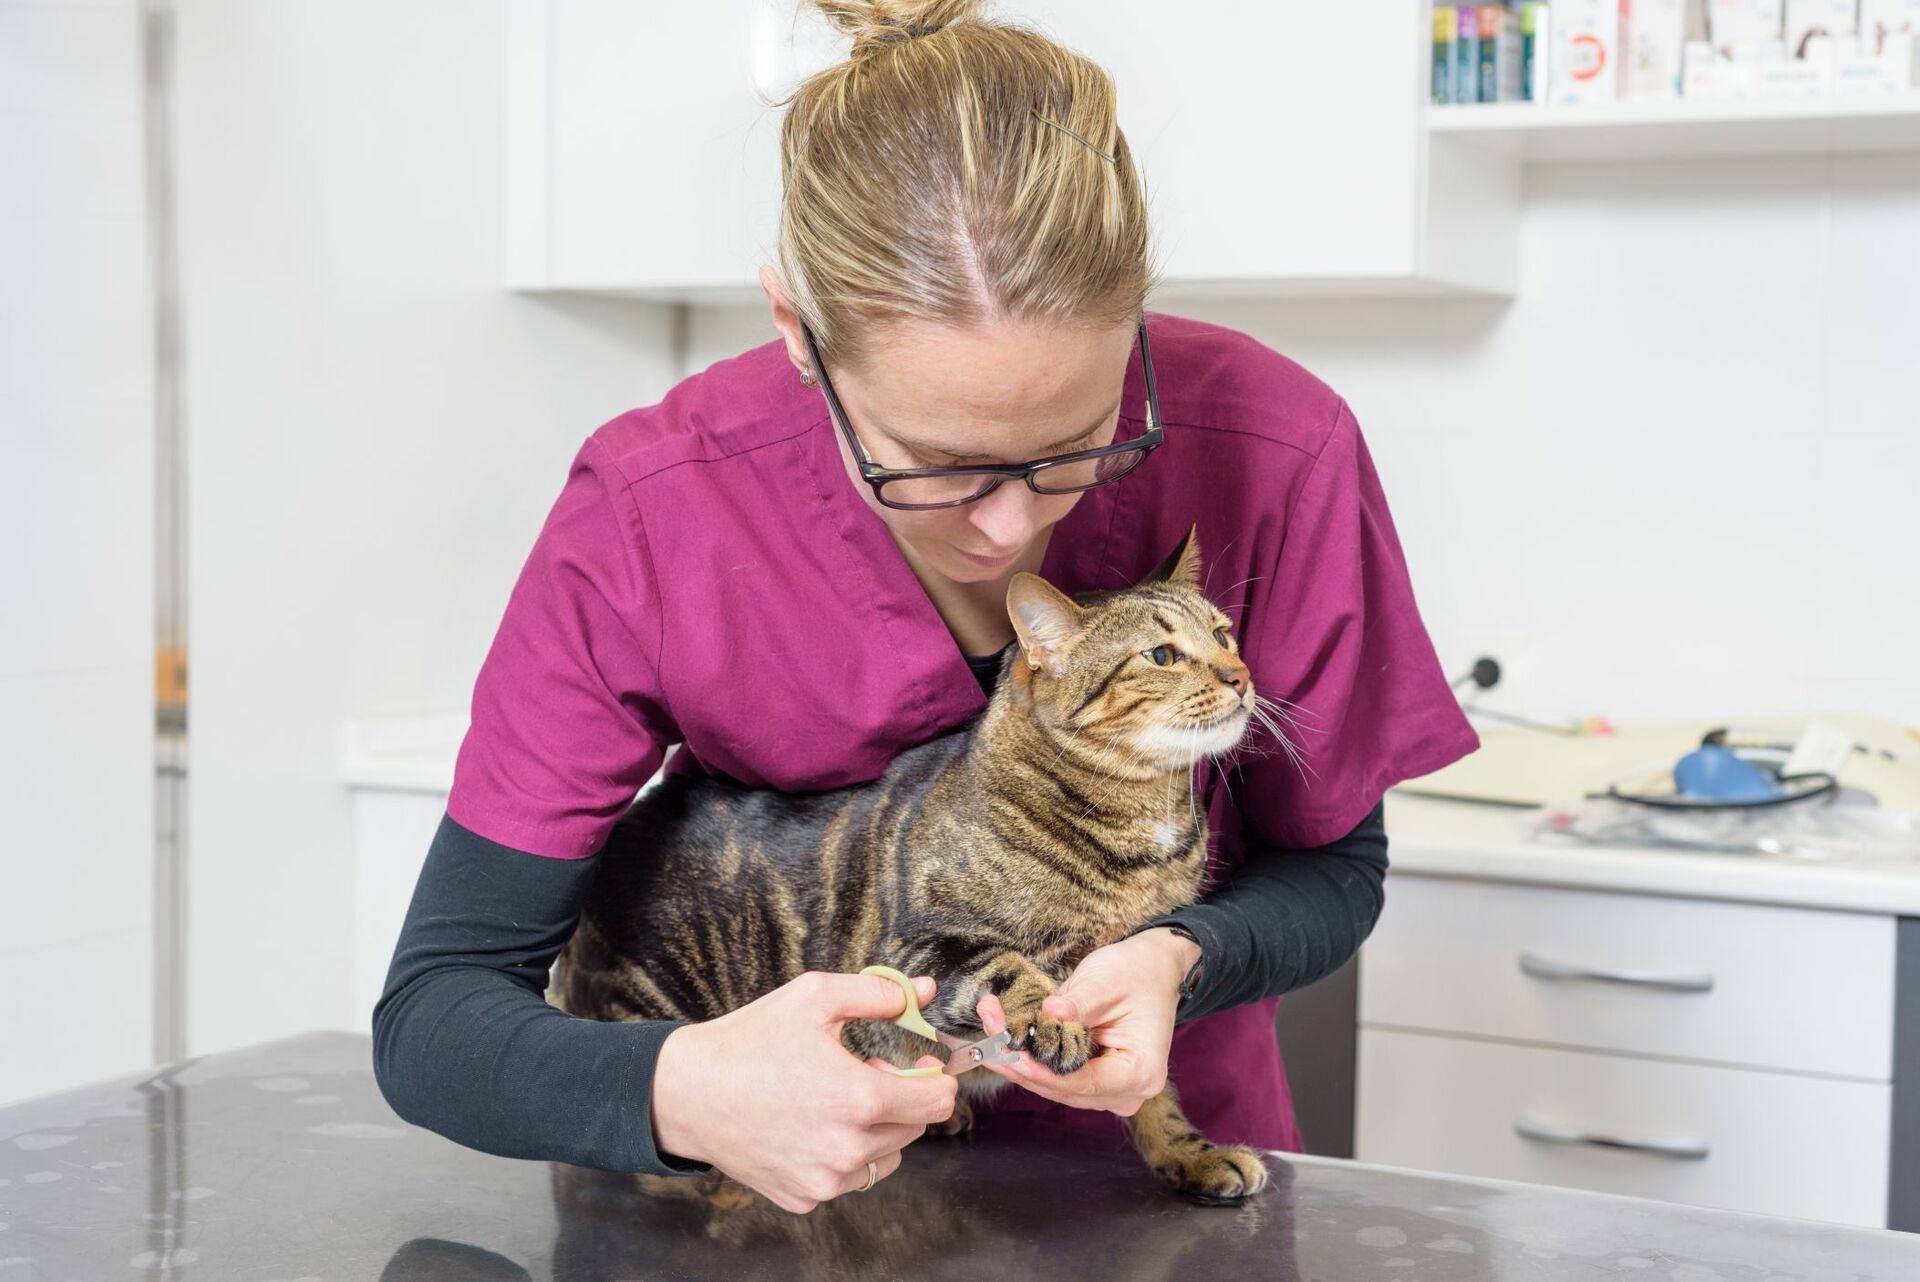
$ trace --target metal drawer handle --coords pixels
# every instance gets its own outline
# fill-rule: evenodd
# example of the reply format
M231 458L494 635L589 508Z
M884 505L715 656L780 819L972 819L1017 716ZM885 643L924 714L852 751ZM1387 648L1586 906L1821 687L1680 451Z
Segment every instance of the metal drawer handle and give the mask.
M1543 980L1597 982L1676 993L1704 993L1712 990L1715 980L1713 974L1679 975L1662 975L1640 972L1599 970L1546 958L1530 952L1523 952L1519 958L1520 969L1527 975Z
M1705 1160L1709 1155L1710 1149L1707 1140L1692 1138L1634 1138L1606 1135L1522 1116L1514 1122L1515 1132L1525 1139L1543 1143L1594 1147L1645 1153L1678 1160Z

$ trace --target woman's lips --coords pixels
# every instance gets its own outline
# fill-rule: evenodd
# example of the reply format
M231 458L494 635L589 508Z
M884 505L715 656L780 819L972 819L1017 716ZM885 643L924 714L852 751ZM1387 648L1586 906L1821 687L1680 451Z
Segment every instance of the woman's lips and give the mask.
M975 564L985 568L999 568L1011 563L1017 557L1017 552L997 557L984 557L961 549L961 555Z

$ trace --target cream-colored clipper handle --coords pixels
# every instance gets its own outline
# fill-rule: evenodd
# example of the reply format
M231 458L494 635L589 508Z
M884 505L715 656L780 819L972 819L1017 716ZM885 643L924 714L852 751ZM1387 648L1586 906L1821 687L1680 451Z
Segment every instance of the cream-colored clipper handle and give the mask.
M894 982L901 988L905 997L905 1006L902 1013L892 1020L897 1026L933 1041L939 1041L938 1032L921 1015L916 991L910 978L894 968L878 964L865 967L859 974L877 976ZM936 1066L893 1070L896 1074L906 1076L936 1076L945 1070Z

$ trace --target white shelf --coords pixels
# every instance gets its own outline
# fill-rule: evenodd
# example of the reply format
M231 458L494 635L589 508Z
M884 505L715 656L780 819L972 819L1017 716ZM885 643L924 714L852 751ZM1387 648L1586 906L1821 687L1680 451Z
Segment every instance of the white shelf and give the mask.
M1896 95L1823 98L1712 100L1633 100L1603 104L1492 103L1428 108L1426 122L1430 137L1448 138L1499 153L1537 162L1904 151L1920 150L1920 92Z

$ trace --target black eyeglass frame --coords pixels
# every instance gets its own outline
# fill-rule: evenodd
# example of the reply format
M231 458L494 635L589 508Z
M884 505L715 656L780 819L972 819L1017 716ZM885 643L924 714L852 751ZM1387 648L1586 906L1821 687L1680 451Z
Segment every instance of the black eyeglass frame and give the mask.
M892 469L875 464L852 430L843 407L829 379L810 328L803 321L801 329L813 372L836 426L848 442L862 479L868 483L880 504L900 510L934 510L962 506L987 497L1008 479L1022 479L1035 493L1051 495L1083 492L1119 481L1136 469L1164 440L1145 318L1136 328L1146 390L1148 431L1138 438L1101 447L1016 464ZM979 474L999 478L968 497L937 503L917 504L888 501L882 490L889 481ZM1035 483L1034 475L1047 469L1135 451L1139 456L1118 474L1086 485L1062 489L1044 489Z

